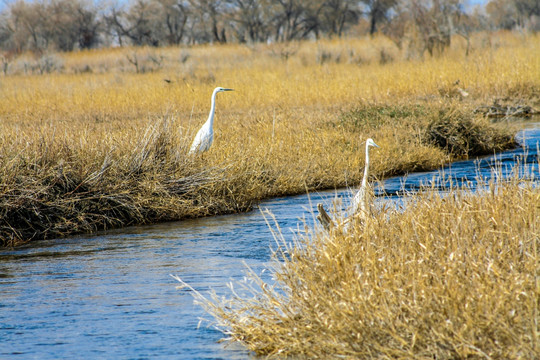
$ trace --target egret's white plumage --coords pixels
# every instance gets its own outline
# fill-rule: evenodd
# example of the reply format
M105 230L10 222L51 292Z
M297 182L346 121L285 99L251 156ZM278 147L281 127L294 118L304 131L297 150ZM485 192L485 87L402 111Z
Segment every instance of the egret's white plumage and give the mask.
M366 142L365 153L365 165L363 179L360 188L353 198L351 205L351 215L355 214L360 210L363 214L367 214L368 210L367 198L367 194L369 167L369 149L371 146L375 147L380 147L369 137Z
M354 219L356 214L360 211L360 216L365 219L365 216L369 214L368 196L368 186L369 164L369 147L373 146L376 147L380 147L369 137L366 142L366 155L364 173L363 179L360 188L355 195L351 203L349 216L342 222L347 228L350 220ZM326 211L320 202L317 206L319 214L316 218L328 232L335 224Z
M211 102L211 109L207 120L200 129L196 135L192 144L189 151L190 154L198 153L202 153L206 151L211 147L213 140L213 127L215 108L215 101L217 93L227 91L234 91L234 89L225 88L221 87L216 87L212 93Z

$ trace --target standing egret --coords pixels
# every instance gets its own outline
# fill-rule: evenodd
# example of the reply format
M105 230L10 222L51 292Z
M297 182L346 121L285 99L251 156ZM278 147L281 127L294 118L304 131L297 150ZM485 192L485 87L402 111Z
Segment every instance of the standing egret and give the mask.
M213 127L215 108L215 101L217 93L227 91L234 91L234 89L225 88L221 87L216 87L212 93L211 102L211 107L209 115L207 120L200 129L196 135L189 151L189 154L200 153L207 151L211 147L213 140Z
M369 137L366 142L365 159L365 166L363 178L360 188L354 197L351 206L351 215L355 215L360 209L364 215L368 213L368 206L367 201L369 165L369 147L373 146L378 148L379 146Z
M360 189L358 191L355 195L351 203L351 211L348 218L342 224L349 222L358 211L360 208L361 212L361 216L365 216L368 212L368 206L367 202L369 166L369 146L380 147L369 137L366 142L366 154L364 174ZM317 206L319 214L316 218L327 231L330 230L334 223L320 202Z

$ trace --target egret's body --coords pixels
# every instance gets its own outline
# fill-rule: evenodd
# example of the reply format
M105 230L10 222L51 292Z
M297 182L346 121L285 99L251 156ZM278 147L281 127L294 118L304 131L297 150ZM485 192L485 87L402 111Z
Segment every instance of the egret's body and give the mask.
M355 215L360 210L364 215L368 213L367 195L368 191L369 160L369 149L371 146L376 147L380 147L369 137L366 142L365 155L365 164L364 173L361 185L359 190L355 195L351 204L351 215Z
M217 93L227 91L234 91L231 89L220 87L216 87L213 92L211 99L211 107L209 115L207 120L200 129L196 135L192 144L189 151L189 154L202 153L210 149L213 142L213 137L214 133L213 128L215 109L215 102Z

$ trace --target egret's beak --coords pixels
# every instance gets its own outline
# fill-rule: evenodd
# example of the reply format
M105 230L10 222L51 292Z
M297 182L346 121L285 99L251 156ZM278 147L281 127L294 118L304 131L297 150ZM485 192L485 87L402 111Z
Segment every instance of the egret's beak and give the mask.
M371 140L367 142L368 147L369 146L373 146L379 148L380 146L376 144L373 140L369 139Z
M234 89L226 88L224 88L223 91L234 91Z

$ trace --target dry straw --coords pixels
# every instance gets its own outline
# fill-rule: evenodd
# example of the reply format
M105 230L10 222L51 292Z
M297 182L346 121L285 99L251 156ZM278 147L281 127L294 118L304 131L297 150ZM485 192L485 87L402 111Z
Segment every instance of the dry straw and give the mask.
M496 47L479 34L472 41L474 51L467 58L458 38L444 57L427 58L422 61L407 61L387 38L327 40L292 44L205 46L187 48L145 49L124 48L57 54L64 66L59 70L40 75L14 71L0 79L0 244L7 245L113 227L249 210L260 198L301 193L307 190L353 186L359 182L363 164L362 141L371 136L382 147L374 156L373 174L380 178L412 171L435 168L446 162L480 153L490 153L514 146L512 129L502 123L493 125L473 110L498 98L508 102L534 102L540 89L539 38L534 36L520 36L498 33ZM213 148L202 158L186 158L188 146L209 112L211 90L218 85L237 89L226 98L218 98ZM156 69L142 63L138 74L130 61L160 58L163 64ZM464 98L455 88L456 79L469 96ZM381 49L394 60L380 63Z
M309 358L444 359L534 359L540 354L539 322L540 191L533 184L514 178L508 183L491 183L478 193L456 188L444 196L432 190L407 198L405 211L384 208L364 222L353 222L348 227L338 226L329 233L321 229L311 229L291 242L276 227L274 233L280 246L275 253L273 281L265 282L251 270L247 280L230 286L232 297L204 296L191 289L200 304L215 318L213 323L227 335L229 340L239 342L258 355Z

